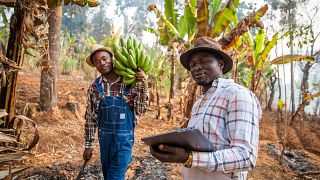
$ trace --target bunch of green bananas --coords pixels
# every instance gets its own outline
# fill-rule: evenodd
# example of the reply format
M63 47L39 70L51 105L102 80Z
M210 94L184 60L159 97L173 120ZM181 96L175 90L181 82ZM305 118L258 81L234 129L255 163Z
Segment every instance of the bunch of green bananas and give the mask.
M150 73L154 65L154 62L146 52L142 44L140 43L135 39L130 36L126 41L122 37L120 40L120 47L115 50L115 52L113 60L113 64L115 68L115 73L120 76L124 76L124 83L127 85L134 84L136 81L136 72L138 68L145 72L146 74Z

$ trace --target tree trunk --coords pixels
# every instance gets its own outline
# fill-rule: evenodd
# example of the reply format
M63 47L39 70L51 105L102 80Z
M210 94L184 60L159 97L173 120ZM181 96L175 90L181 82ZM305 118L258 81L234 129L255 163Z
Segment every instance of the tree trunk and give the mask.
M160 98L160 97L158 89L158 83L156 80L155 87L157 101L156 99L157 109L156 119L162 119L161 114Z
M187 93L186 97L187 97L186 103L187 103L186 107L184 111L184 117L188 119L190 119L191 118L192 108L197 98L198 85L194 82L191 76L191 74L188 76L190 76L189 78L189 82L187 86Z
M274 98L275 90L275 84L277 80L277 78L275 74L274 74L270 77L269 81L270 85L269 83L270 93L270 97L267 105L267 109L268 111L272 111L272 103Z
M290 63L291 79L291 106L292 104L291 110L291 114L292 116L290 117L293 117L293 115L295 112L295 98L294 93L295 95L294 90L295 90L294 83L294 62L292 62ZM293 16L291 9L289 9L288 18L289 16L289 27L291 32L293 28L292 22L294 14ZM294 34L290 33L290 55L293 55L293 35Z
M42 111L50 111L54 109L57 105L56 79L57 71L56 66L59 58L60 40L60 36L62 16L62 6L57 6L59 7L50 8L49 12L50 16L48 17L49 29L49 56L46 57L49 58L51 67L49 71L45 70L41 70L40 98L40 107Z
M171 51L172 51L171 65L170 82L170 88L169 101L167 105L168 112L167 117L168 119L172 119L173 117L173 109L172 100L174 97L174 91L175 77L174 79L175 73L175 69L176 53L175 55L176 51L175 44L173 44L172 47Z
M14 13L11 19L10 24L10 33L7 48L6 57L12 60L17 63L18 66L21 66L23 64L22 51L22 39L24 19L25 14L23 10L22 9L20 0L18 0L16 5L14 9ZM15 104L16 94L16 88L18 73L18 71L14 71L9 74L8 79L10 83L8 86L2 87L1 86L0 103L0 109L5 109L9 114L9 116L5 118L5 126L9 126L10 122L14 115Z
M304 99L308 93L309 84L308 83L309 71L311 68L313 64L314 63L307 62L303 68L302 70L303 74L302 80L301 83L300 91L301 95L301 102L298 107L298 108L294 113L292 117L290 125L293 125L294 122L296 117L300 114L301 116L304 112L304 108L309 104L309 101L305 101Z

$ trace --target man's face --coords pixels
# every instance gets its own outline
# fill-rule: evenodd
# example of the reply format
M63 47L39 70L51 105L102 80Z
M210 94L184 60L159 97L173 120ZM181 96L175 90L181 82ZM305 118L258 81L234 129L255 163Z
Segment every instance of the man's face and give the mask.
M112 64L112 60L110 55L111 54L105 51L96 51L91 57L93 63L97 69L101 74L106 74L110 72L111 72L112 68L113 68Z
M202 86L211 84L213 80L222 77L223 73L222 72L223 65L222 60L217 59L213 54L206 52L195 52L195 53L191 55L190 61L189 66L190 64L190 71L194 80L195 80L198 85Z

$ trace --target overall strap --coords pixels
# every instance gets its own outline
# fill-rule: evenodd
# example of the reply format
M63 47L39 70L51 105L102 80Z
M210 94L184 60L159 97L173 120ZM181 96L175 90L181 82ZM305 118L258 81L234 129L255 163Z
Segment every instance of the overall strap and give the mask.
M95 81L97 88L97 90L99 94L99 96L104 97L105 95L103 88L103 84L101 82L100 84L100 79L101 81L102 77L98 77L98 79L97 77Z
M130 94L131 86L132 85L126 85L126 88L125 86L123 94L126 96L128 96Z

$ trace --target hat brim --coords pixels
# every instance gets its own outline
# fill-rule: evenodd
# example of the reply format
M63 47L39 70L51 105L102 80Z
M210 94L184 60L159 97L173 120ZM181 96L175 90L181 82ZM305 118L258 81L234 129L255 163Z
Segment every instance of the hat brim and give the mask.
M91 57L95 52L100 51L104 51L108 52L111 56L111 59L114 55L113 52L110 48L106 47L103 47L99 48L91 52L90 54L86 59L86 63L90 66L95 67L95 66L92 61L91 58Z
M181 64L188 70L190 70L189 62L190 60L191 55L196 52L201 51L210 51L214 53L218 54L221 56L224 63L224 66L222 70L223 74L225 74L231 70L233 66L233 61L231 57L222 51L218 50L219 49L214 49L210 47L196 47L187 51L182 54L181 53L180 60Z

